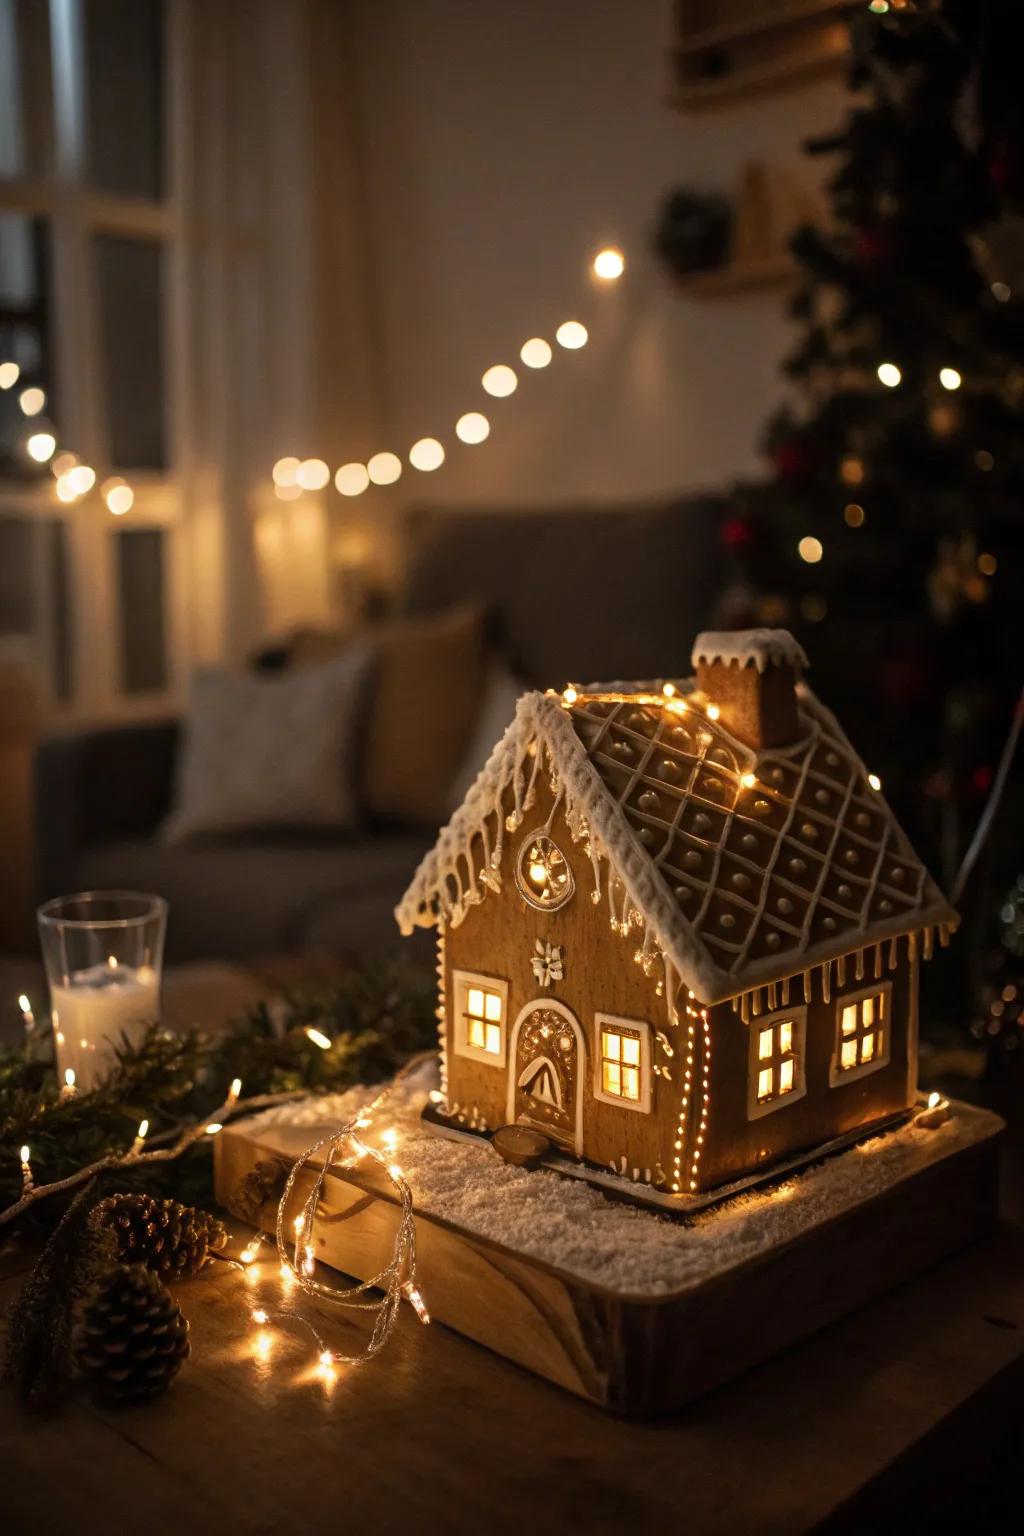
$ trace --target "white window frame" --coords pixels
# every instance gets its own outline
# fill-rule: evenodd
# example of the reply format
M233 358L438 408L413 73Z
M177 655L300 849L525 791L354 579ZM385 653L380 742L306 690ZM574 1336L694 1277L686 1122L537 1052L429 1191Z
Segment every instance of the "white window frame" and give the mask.
M632 1112L650 1113L652 1096L652 1067L651 1026L647 1021L597 1012L594 1019L593 1093L596 1100ZM603 1086L603 1054L602 1033L605 1029L627 1031L640 1036L639 1087L639 1098L635 1100L606 1092Z
M840 1087L867 1076L889 1064L891 1055L892 1023L892 981L878 980L872 984L835 999L835 1015L833 1045L829 1076L830 1088ZM869 997L881 997L881 1013L880 1022L883 1050L870 1060L845 1069L841 1064L842 1041L847 1038L862 1039L865 1033L858 1020L858 1028L854 1036L844 1037L842 1033L842 1020L844 1008L858 1006Z
M187 602L181 538L182 498L178 480L186 453L184 328L187 299L182 174L186 150L186 116L190 85L186 77L187 0L164 0L164 171L161 199L108 193L90 183L87 164L84 0L49 0L50 58L52 93L52 162L40 175L31 169L0 179L0 211L45 219L49 225L54 326L49 370L59 392L58 449L70 448L97 471L98 483L111 474L123 474L136 495L128 517L112 518L95 491L79 503L60 503L50 474L30 484L2 481L4 515L63 524L66 539L71 630L72 690L66 701L55 697L52 686L56 621L37 571L34 576L37 594L34 642L49 711L60 721L149 717L156 706L181 702L186 671ZM142 240L161 248L166 268L162 307L166 465L160 472L111 463L108 426L101 405L100 317L92 238L104 234ZM159 689L126 695L121 686L120 613L115 540L121 531L158 527L164 534L165 683ZM43 530L40 526L35 564L41 564Z
M788 1107L802 1099L806 1093L806 1045L807 1005L781 1009L752 1019L749 1026L747 1101L748 1120L755 1120ZM766 1029L774 1030L788 1021L793 1027L794 1084L790 1090L762 1101L758 1100L758 1082L762 1059L759 1054L760 1035Z
M456 969L451 974L452 1041L455 1054L490 1067L504 1069L508 1058L508 1004L509 984L507 980L496 976ZM470 1043L468 1036L467 1006L469 988L479 988L501 997L501 1016L498 1022L500 1033L500 1052L494 1053Z

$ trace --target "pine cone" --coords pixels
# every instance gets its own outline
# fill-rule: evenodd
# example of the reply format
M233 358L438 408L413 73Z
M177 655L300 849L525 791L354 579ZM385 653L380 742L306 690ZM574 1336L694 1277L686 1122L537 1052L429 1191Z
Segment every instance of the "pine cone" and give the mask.
M95 1222L114 1231L118 1240L118 1258L123 1264L143 1263L168 1283L198 1274L206 1262L210 1251L222 1248L227 1240L227 1233L219 1221L207 1213L171 1200L160 1200L148 1195L123 1193L110 1196L98 1203L94 1213Z
M283 1192L290 1166L281 1159L260 1160L240 1181L226 1202L228 1211L251 1226L258 1227L262 1207L272 1201L276 1203Z
M94 1285L83 1302L72 1338L72 1355L76 1370L96 1401L109 1406L145 1402L164 1394L190 1352L189 1324L157 1275L139 1265L117 1265L108 1270Z

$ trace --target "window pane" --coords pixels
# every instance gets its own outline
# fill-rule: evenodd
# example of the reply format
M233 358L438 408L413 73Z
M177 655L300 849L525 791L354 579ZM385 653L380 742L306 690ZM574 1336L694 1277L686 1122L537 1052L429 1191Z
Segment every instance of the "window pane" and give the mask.
M160 0L86 0L85 11L87 121L90 173L95 186L111 193L159 200L163 194L163 111L164 87L163 6Z
M164 584L164 534L161 529L128 529L116 534L121 630L121 674L123 691L128 694L162 689L167 683Z
M792 1089L794 1080L794 1064L792 1058L783 1062L780 1067L779 1084L780 1095L786 1093Z
M48 342L51 326L49 227L45 220L7 212L0 213L0 475L36 476L45 472L28 457L25 445L31 432L45 429L53 419L55 409L50 375ZM42 389L47 400L42 412L27 418L19 403L25 389Z
M487 992L485 1000L486 1019L493 1021L500 1021L501 1017L501 999L498 994Z
M162 301L163 253L159 244L110 236L98 236L95 240L102 351L102 370L112 462L117 469L164 469L165 463Z
M52 141L52 111L48 14L48 0L0 0L0 176L11 177L42 174L50 165Z
M484 1012L484 994L482 989L478 988L470 988L468 991L467 1012L482 1019Z

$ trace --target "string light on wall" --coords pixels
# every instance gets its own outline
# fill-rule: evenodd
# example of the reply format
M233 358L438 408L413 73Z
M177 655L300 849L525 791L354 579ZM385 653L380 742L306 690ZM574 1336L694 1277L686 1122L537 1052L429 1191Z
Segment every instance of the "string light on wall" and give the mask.
M891 362L882 362L877 369L877 375L881 383L889 388L896 388L902 381L902 373L898 366Z
M518 378L514 370L507 365L499 364L488 368L482 376L481 383L485 391L496 398L504 398L513 394L518 386Z
M954 391L960 388L962 381L962 377L958 370L952 367L946 366L941 369L939 373L939 380L943 388L949 391Z
M457 420L455 429L457 437L464 443L468 445L476 445L484 442L490 434L490 424L486 416L478 412L467 412Z
M101 493L109 511L112 515L120 517L126 515L131 509L134 503L134 493L131 487L120 477L110 477L102 486Z
M351 497L362 494L370 484L370 477L367 467L361 463L351 462L341 466L337 471L334 478L335 485L340 494Z
M375 485L384 486L395 483L400 477L402 473L402 462L397 454L385 451L374 454L367 463L367 470L370 481Z
M570 320L560 324L555 333L557 344L568 350L577 350L585 346L589 338L589 334L586 327L580 322L574 320Z
M622 252L616 248L610 247L598 252L593 261L592 268L595 276L603 282L613 282L623 275L625 267L625 262Z
M19 365L11 360L0 363L0 390L9 390L17 383L21 371Z
M375 454L364 464L350 460L339 467L332 478L340 494L351 497L362 494L371 486L386 486L395 483L403 474L403 461L397 453L383 451ZM277 498L287 501L299 497L304 491L319 491L331 481L331 472L323 459L301 459L291 454L277 459L271 473ZM504 362L490 365L481 376L482 389L496 399L506 398L515 393L521 381L515 369ZM620 249L610 246L599 249L589 263L592 276L605 286L617 282L625 272L625 257ZM434 437L417 439L407 454L408 465L422 472L434 472L447 460L443 444ZM551 342L541 336L532 336L522 343L518 353L523 366L533 371L549 367L555 354ZM470 411L458 418L455 431L460 442L472 446L485 442L490 435L490 422L482 413ZM564 351L576 351L587 345L590 336L586 325L574 318L560 323L553 338Z
M534 337L527 340L520 350L520 358L524 365L533 369L542 369L550 364L553 354L551 346L544 338Z
M443 464L445 457L445 451L442 445L436 438L426 437L415 442L409 452L409 461L412 467L422 472L431 472L437 469Z

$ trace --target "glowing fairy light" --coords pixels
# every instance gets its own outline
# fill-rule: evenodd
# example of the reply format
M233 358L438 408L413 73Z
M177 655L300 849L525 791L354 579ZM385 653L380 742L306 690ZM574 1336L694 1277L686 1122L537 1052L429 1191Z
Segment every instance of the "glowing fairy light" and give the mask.
M753 788L757 782L757 778L755 773L751 771L747 771L740 775L740 783L743 788Z
M499 364L489 367L483 374L481 380L482 386L487 393L497 398L505 398L514 393L518 386L518 379L514 370L506 364Z
M941 1096L937 1091L933 1091L928 1095L927 1104L927 1108L932 1109L937 1108L941 1100Z
M390 1153L394 1153L398 1145L399 1139L398 1132L393 1128L388 1128L382 1133L381 1140L381 1144L384 1149Z
M675 685L671 681L663 683L662 692L666 699L670 699L675 697L677 692Z
M19 397L19 405L22 412L26 417L34 417L42 411L46 403L46 395L44 390L36 386L30 386L22 391Z
M455 429L457 437L464 443L468 445L477 445L483 443L490 434L490 424L487 417L481 413L476 411L466 413L457 420Z
M27 1032L33 1030L35 1023L34 1014L28 996L24 993L19 995L18 1000L18 1006L21 1013L24 1025Z
M301 489L309 491L319 490L325 487L330 479L330 471L326 462L318 458L310 458L301 462L296 473L296 483Z
M391 452L384 451L373 455L367 462L367 472L372 483L379 486L385 486L395 483L400 477L402 473L402 462L398 455Z
M579 696L578 691L571 683L563 690L562 697L562 702L564 706L571 707L577 700Z
M315 1027L310 1026L305 1029L305 1033L308 1039L322 1050L328 1050L332 1047L332 1042L331 1038Z
M568 350L578 350L585 346L589 338L587 328L580 322L572 320L561 323L556 331L556 340L560 346Z
M56 448L56 440L53 434L47 431L42 431L30 435L26 444L26 450L31 458L38 463L47 463L52 457Z
M226 1103L228 1107L233 1106L237 1101L241 1093L242 1085L242 1079L239 1077L235 1077L230 1084Z
M33 1188L33 1178L30 1157L30 1147L26 1144L20 1147L20 1158L23 1189L23 1193L27 1193Z
M621 251L613 247L608 247L598 252L594 258L592 265L593 274L604 282L614 282L623 274L625 267L625 260Z
M812 536L804 536L798 543L797 550L800 557L805 563L814 564L818 563L822 560L824 551L822 541Z
M881 780L878 775L870 772L867 776L867 780L870 787L876 792L881 789Z
M205 1135L214 1136L220 1133L223 1129L223 1123L214 1121L209 1123L205 1127Z
M0 390L6 391L12 388L17 382L20 376L20 366L14 362L9 360L0 363Z
M77 465L66 473L66 481L69 488L76 496L86 495L96 483L96 473L89 465Z
M341 495L352 497L362 494L371 483L368 469L364 464L357 462L351 462L342 465L337 471L334 477L334 483L336 488Z
M882 362L877 369L877 376L882 384L889 388L896 388L902 382L902 373L899 367L891 362Z
M706 715L713 721L717 721L720 717L720 707L712 703L707 706Z
M300 460L294 456L287 456L278 460L273 467L272 478L275 484L282 487L291 487L296 485L298 472L300 467Z
M534 337L527 340L520 349L520 358L524 365L533 369L542 369L550 364L553 354L551 346L544 338Z
M943 388L951 392L960 389L962 382L962 376L957 369L947 366L939 370L939 380Z
M130 486L119 477L113 477L105 481L101 489L101 493L110 513L115 516L124 516L132 507L134 503L134 493Z
M444 463L445 452L441 443L435 438L427 437L421 439L414 443L409 452L409 463L420 472L431 472L439 468Z
M262 1308L255 1308L251 1314L251 1318L254 1323L260 1326L266 1325L269 1320L269 1316L266 1310Z

